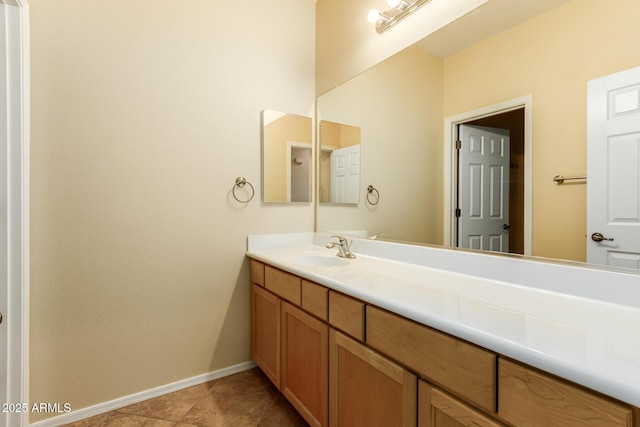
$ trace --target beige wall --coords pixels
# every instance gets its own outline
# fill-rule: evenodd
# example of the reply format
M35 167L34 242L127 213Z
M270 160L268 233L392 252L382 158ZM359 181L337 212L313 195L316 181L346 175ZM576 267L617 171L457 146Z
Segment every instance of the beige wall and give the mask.
M636 23L640 12L640 2L633 0L618 0L605 3L595 0L575 0L550 12L503 33L485 42L444 60L444 116L447 117L529 94L533 96L533 255L556 258L584 260L586 255L586 185L578 184L556 186L551 180L556 175L582 175L586 173L586 121L587 81L607 74L640 65L640 26Z
M264 200L268 202L287 202L287 145L288 141L312 144L312 118L291 114L286 114L280 118L264 126L263 134L264 178Z
M355 126L351 126L346 124L333 122L324 120L319 125L319 136L321 145L333 148L345 148L351 146L360 144L361 140L361 129Z
M440 0L432 0L408 17L403 20L401 25L392 28L379 35L375 30L375 25L367 20L368 10L375 8L383 11L386 7L386 0L318 0L316 19L316 86L317 94L322 94L398 52L480 6L489 0L468 0L462 1Z
M247 234L313 230L313 206L265 206L260 203L260 112L266 108L311 116L314 99L314 40L315 4L313 0L249 0L240 12L234 2L146 0L31 0L32 121L31 186L31 400L35 402L69 402L74 410L250 360L248 266L244 254ZM255 200L242 207L229 194L237 176L245 176L257 189ZM48 415L32 415L33 422Z

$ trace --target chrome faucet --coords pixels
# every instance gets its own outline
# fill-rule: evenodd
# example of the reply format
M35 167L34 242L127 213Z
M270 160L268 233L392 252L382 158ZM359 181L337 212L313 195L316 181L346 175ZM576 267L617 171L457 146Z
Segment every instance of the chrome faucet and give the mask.
M338 253L336 254L338 257L352 259L357 258L350 250L351 243L344 236L335 235L331 237L338 238L338 242L330 242L325 246L330 249L333 248L338 248Z

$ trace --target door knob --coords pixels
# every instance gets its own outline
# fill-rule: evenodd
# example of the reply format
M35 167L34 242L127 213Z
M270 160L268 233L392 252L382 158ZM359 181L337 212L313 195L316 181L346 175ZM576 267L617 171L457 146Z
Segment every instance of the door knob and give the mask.
M506 224L503 224L502 227L503 230L507 230L510 229L510 225Z
M596 242L607 241L614 241L614 238L608 238L604 237L602 233L598 232L596 232L591 235L591 239Z

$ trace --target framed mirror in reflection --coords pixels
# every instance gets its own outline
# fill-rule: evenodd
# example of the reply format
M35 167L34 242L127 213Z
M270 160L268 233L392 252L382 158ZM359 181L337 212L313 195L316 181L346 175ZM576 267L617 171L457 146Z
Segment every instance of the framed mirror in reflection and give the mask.
M319 163L319 203L344 204L358 204L360 195L361 130L359 127L325 120L320 120L319 125L320 156Z
M312 119L308 117L280 112L272 110L263 110L262 115L262 170L263 202L270 203L311 202L312 198Z
M511 126L511 154L504 166L509 172L495 182L511 193L511 220L498 224L506 235L518 233L518 239L511 239L508 251L545 258L587 262L587 245L600 244L588 238L595 230L588 230L587 189L591 179L555 185L553 179L555 175L580 176L587 173L588 83L601 77L640 66L640 27L634 23L634 17L640 16L640 1L624 0L607 3L606 8L597 0L557 1L558 6L522 21L516 26L493 33L488 29L497 13L510 13L514 11L481 8L317 98L318 115L342 122L359 123L368 148L362 157L361 179L365 182L374 182L384 196L374 211L362 205L345 212L320 203L317 208L317 229L321 231L352 230L360 235L364 230L369 236L381 233L389 240L463 247L457 234L458 212L462 205L459 198L463 185L472 185L473 177L462 178L457 169L459 158L454 147L459 136L459 125L504 128L491 121L511 111L516 116ZM471 26L465 19L474 20L474 28L483 35L463 46L455 40L467 39ZM501 111L488 109L524 98L530 99L526 104ZM635 188L639 187L637 165L631 167ZM483 16L483 9L491 10L491 16ZM513 143L516 134L520 140L516 147ZM497 187L487 186L484 191L490 192ZM479 117L470 113L484 111ZM640 256L635 263L640 269Z

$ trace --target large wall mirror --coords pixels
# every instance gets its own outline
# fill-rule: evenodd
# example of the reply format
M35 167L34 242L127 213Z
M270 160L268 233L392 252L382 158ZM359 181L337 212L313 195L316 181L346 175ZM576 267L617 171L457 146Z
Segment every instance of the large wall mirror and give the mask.
M470 23L486 27L500 19L497 15L481 21L481 10L443 29L324 94L317 99L318 119L357 125L361 130L362 145L360 179L360 199L368 184L379 189L380 200L377 205L338 206L319 204L317 208L317 230L351 232L393 240L428 244L461 246L455 233L457 220L453 202L470 178L460 178L454 140L465 137L463 125L471 128L471 144L480 130L507 129L507 133L486 137L496 148L495 141L507 142L511 149L502 169L508 186L500 190L510 198L500 201L511 214L510 221L501 223L510 241L508 252L562 260L586 262L588 245L597 244L587 236L587 180L567 181L560 186L554 182L555 175L587 176L587 125L588 81L640 66L640 26L635 22L640 13L640 1L618 0L605 4L595 0L556 1L553 8L496 34L480 27L483 38L470 41L464 46L446 41L466 39ZM639 182L628 182L629 190L640 188L637 166L627 175ZM629 267L640 266L637 257L629 256Z
M270 110L263 110L262 115L262 134L263 202L270 203L311 202L312 198L312 119L308 117Z

